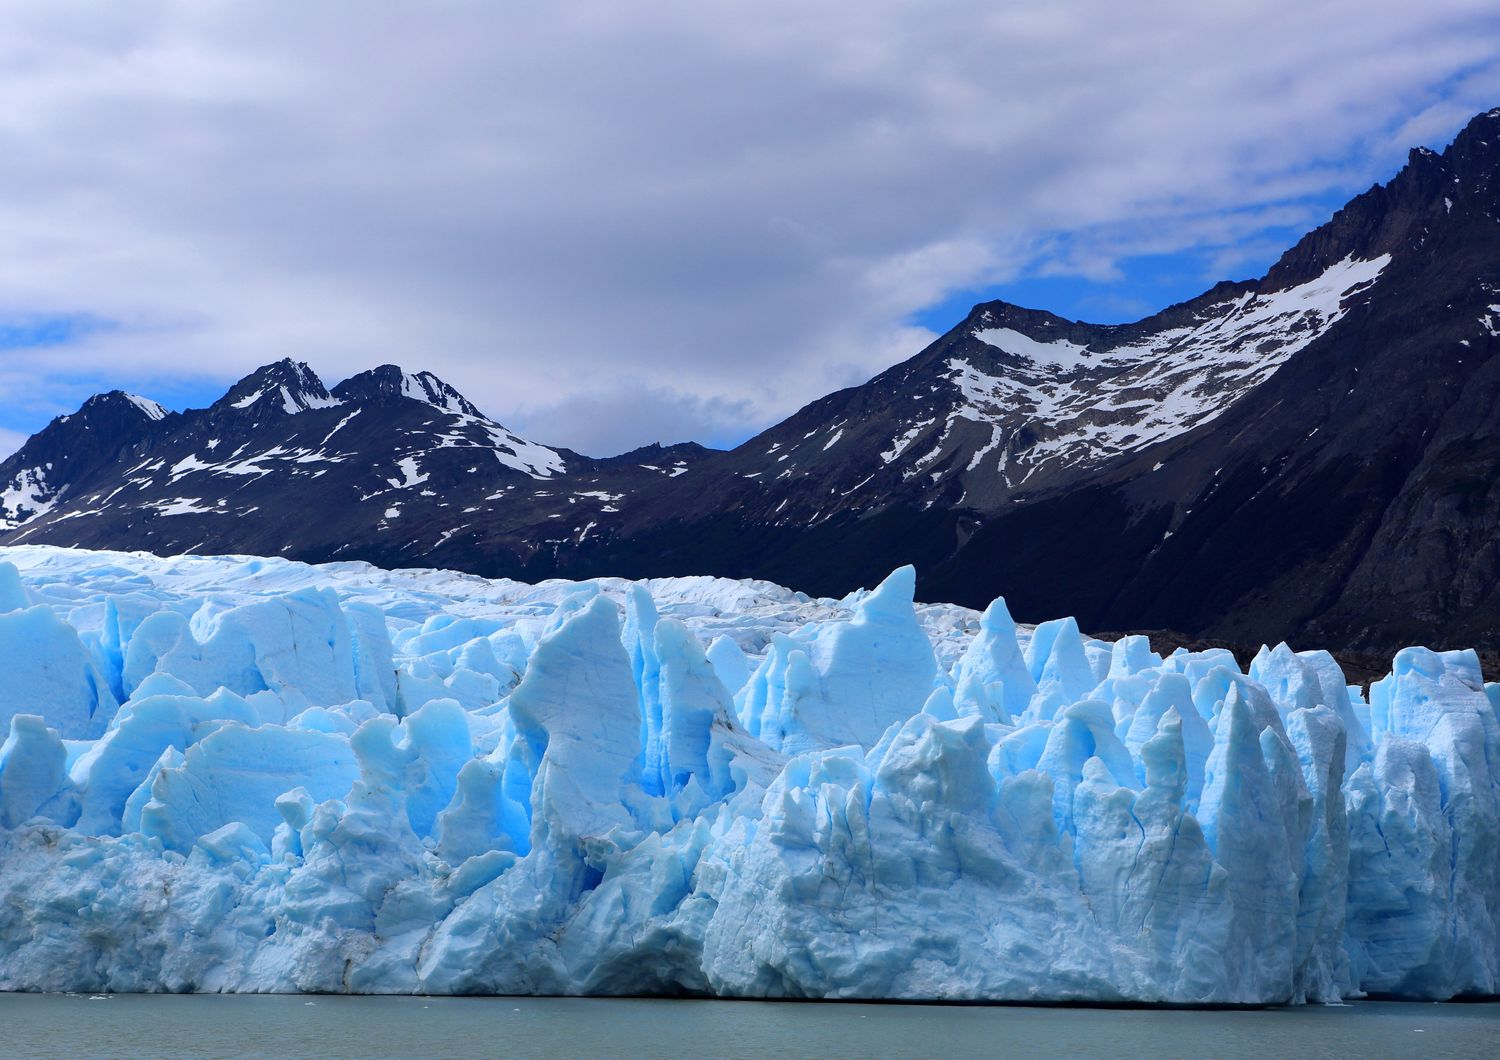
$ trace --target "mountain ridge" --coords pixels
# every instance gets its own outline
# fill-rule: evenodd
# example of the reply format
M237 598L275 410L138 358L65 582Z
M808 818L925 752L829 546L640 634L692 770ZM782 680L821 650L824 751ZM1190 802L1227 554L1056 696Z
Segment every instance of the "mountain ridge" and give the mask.
M277 554L311 560L358 558L390 566L427 564L515 577L706 573L768 578L816 593L841 593L905 562L917 562L925 596L977 604L1003 593L1019 617L1072 613L1095 628L1163 628L1239 640L1308 637L1348 647L1389 647L1405 637L1468 638L1500 635L1500 494L1493 486L1500 450L1486 407L1500 407L1500 205L1493 178L1500 169L1500 109L1477 116L1442 153L1417 148L1395 177L1362 193L1294 244L1258 279L1225 282L1132 324L1095 325L998 301L982 302L928 347L863 384L823 396L728 452L682 443L596 459L515 436L434 375L382 365L328 388L304 365L285 359L249 374L209 408L153 418L113 397L90 415L107 417L119 451L113 462L99 444L59 464L70 417L56 420L0 466L0 541Z

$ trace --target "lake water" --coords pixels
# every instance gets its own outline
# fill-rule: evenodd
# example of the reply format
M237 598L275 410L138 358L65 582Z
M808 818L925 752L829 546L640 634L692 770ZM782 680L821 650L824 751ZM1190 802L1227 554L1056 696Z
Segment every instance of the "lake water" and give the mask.
M286 996L0 995L0 1055L24 1057L428 1057L900 1057L1033 1056L1333 1058L1360 1060L1418 1055L1495 1058L1500 1055L1500 1004L1411 1004L1364 1002L1344 1006L1248 1011L1207 1011L628 1000Z

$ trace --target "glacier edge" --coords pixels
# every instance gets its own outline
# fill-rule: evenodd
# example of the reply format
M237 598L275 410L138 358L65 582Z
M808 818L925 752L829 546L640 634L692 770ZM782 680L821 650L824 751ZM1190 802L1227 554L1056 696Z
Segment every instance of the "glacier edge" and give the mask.
M842 601L814 600L767 583L698 578L523 585L456 575L239 557L156 557L29 546L0 550L0 871L0 990L557 994L1245 1004L1328 1002L1365 994L1431 999L1500 993L1500 685L1484 685L1474 653L1404 649L1364 697L1327 653L1266 648L1245 671L1223 650L1157 656L1140 637L1102 645L1065 620L1018 628L1000 600L984 613L914 602L910 568Z

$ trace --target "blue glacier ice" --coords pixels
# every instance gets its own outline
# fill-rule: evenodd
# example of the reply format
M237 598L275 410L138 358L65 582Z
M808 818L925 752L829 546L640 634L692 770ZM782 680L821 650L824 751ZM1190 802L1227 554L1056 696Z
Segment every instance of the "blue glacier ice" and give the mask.
M1018 627L1001 599L982 612L916 603L910 567L845 600L815 600L765 582L694 578L525 584L452 574L235 557L173 557L18 547L0 557L0 989L611 994L1206 1003L1332 1002L1369 993L1427 999L1500 993L1500 685L1485 686L1475 653L1405 649L1365 696L1325 652L1266 647L1245 671L1223 650L1156 655L1142 636L1107 644L1085 636L1071 618Z

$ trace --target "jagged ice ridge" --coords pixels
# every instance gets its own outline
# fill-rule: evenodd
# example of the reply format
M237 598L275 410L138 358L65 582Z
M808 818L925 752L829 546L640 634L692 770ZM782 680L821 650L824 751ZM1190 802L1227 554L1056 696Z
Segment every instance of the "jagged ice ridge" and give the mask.
M0 893L0 989L615 994L1228 1003L1336 1000L1366 992L1422 999L1495 993L1500 972L1500 685L1484 686L1474 653L1405 649L1365 698L1327 653L1264 649L1245 674L1223 650L1156 656L1142 636L1102 644L1065 619L1018 629L999 599L983 615L948 605L914 605L911 568L843 601L814 600L767 583L697 578L528 585L452 574L229 557L157 557L30 547L1 550L0 583Z

